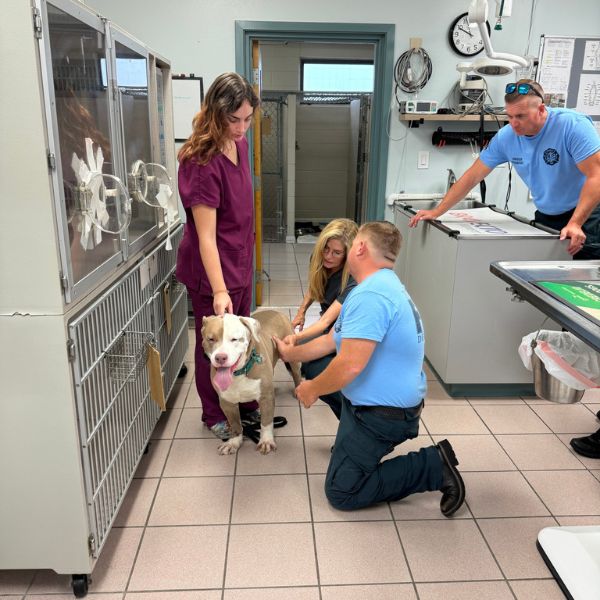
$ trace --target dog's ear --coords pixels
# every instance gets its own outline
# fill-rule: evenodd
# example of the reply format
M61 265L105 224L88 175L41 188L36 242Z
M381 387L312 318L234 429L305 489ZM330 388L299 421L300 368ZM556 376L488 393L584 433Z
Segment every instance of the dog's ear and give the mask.
M244 326L250 331L251 336L257 344L260 341L259 336L260 328L260 324L257 320L250 317L239 317Z

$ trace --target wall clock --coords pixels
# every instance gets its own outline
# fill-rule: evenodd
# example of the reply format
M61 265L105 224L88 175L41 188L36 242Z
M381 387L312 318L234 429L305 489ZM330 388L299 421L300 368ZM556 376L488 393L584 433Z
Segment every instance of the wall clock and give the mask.
M468 13L464 13L455 18L450 27L448 33L449 42L453 50L463 56L473 56L481 52L484 48L483 42L478 27L469 27ZM488 31L488 35L491 31L490 24L486 20L486 24Z

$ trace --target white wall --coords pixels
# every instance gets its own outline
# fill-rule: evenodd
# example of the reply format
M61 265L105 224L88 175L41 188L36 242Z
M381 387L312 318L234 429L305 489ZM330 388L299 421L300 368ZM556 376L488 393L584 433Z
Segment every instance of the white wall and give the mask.
M452 52L447 41L447 31L452 19L468 9L469 0L409 0L378 0L374 3L342 0L304 0L300 2L287 2L279 0L181 0L169 3L152 0L87 0L98 12L114 21L172 61L173 72L193 73L204 76L207 87L218 73L235 69L235 20L310 22L392 23L396 25L395 58L408 49L410 37L420 37L433 62L433 76L419 98L442 100L457 79L455 65L462 59ZM473 161L467 146L437 150L431 144L432 125L409 130L397 118L397 113L393 110L389 128L390 138L387 184L387 194L398 190L428 192L442 191L445 186L447 168L453 168L459 175ZM493 32L492 42L496 51L524 54L530 42L530 54L538 54L540 34L569 35L598 35L600 20L600 1L592 0L535 0L536 7L529 41L528 36L533 0L514 0L513 16L505 21L503 32ZM488 178L488 199L502 205L506 187L506 169L500 169ZM488 78L489 87L495 104L502 104L502 87L513 78L509 77ZM527 210L524 187L513 185L513 209L523 212ZM416 169L418 150L431 151L430 169L421 172Z
M374 55L374 46L370 44L331 44L292 42L287 43L277 42L261 43L262 73L263 90L292 91L300 90L300 69L301 59L319 58L353 60L372 60Z

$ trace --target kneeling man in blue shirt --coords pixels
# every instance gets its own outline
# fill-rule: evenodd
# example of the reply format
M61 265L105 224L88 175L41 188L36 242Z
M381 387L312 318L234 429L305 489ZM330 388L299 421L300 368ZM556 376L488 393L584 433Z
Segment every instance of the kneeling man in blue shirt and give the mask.
M427 380L422 370L424 354L424 332L419 314L402 284L392 269L400 249L401 237L397 228L389 222L373 222L362 225L347 257L350 272L358 284L346 299L339 317L329 335L322 336L304 345L292 346L274 338L283 360L312 361L335 350L337 356L317 378L302 382L296 389L298 400L308 409L322 395L341 390L343 395L341 418L326 478L325 491L331 506L344 510L363 508L381 502L399 500L413 493L438 490L442 492L440 511L449 518L464 503L465 491L463 480L456 468L458 461L448 440L383 462L380 461L403 441L417 437Z

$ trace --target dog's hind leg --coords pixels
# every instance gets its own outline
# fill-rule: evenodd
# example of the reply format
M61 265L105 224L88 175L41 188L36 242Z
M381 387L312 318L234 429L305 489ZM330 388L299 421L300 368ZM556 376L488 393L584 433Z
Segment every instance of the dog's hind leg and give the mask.
M218 447L219 454L235 454L241 445L243 441L241 417L240 416L239 405L221 399L220 405L229 423L232 433L232 437Z
M294 382L295 388L300 384L301 380L300 367L300 363L296 362L284 362L285 367L292 377Z

